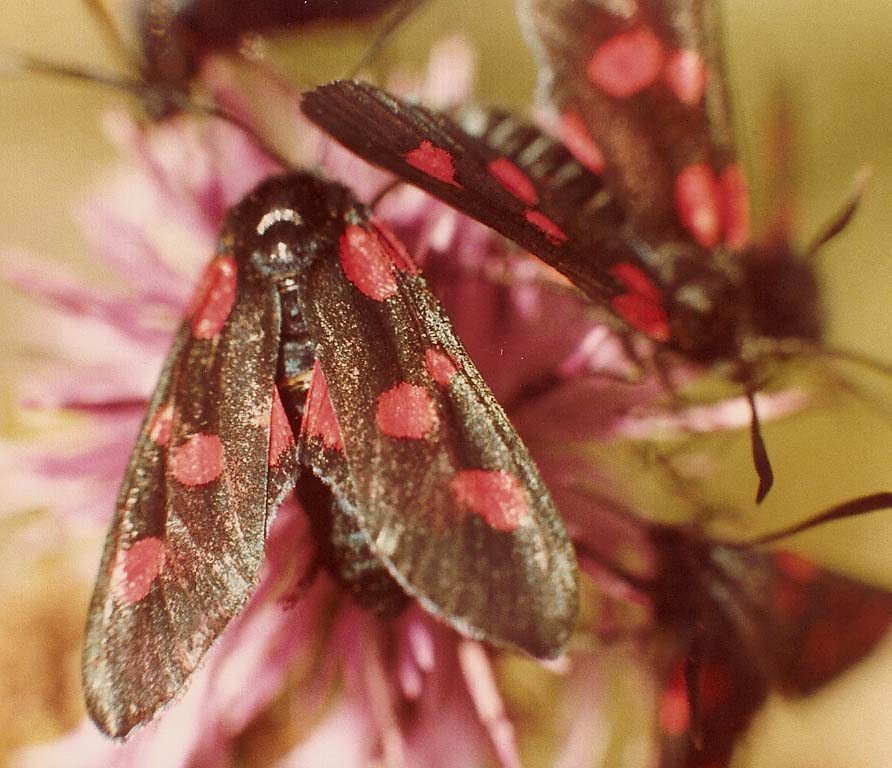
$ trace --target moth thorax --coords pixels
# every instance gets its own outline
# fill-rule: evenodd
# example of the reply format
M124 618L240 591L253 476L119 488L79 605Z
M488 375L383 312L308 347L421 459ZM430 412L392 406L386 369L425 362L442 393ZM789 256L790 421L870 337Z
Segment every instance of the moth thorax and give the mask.
M718 274L704 273L676 285L670 292L668 312L672 344L687 356L695 360L706 362L735 359L739 357L740 340L748 319L740 300L739 287Z

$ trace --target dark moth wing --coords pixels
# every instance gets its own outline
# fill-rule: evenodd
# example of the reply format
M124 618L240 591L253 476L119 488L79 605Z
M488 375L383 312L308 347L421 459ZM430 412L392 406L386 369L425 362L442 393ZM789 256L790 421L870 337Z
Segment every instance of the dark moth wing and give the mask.
M540 476L511 425L456 338L443 311L407 254L386 228L355 203L341 218L339 235L328 240L297 278L304 320L316 345L317 365L310 388L300 441L301 457L331 486L343 509L353 514L371 549L405 591L426 609L469 636L518 647L536 656L553 656L562 649L575 619L577 607L576 564L569 541Z
M541 81L558 114L562 137L569 146L585 147L601 156L606 181L641 236L652 244L687 238L708 250L722 244L731 249L745 247L749 232L748 201L745 180L737 163L722 53L718 3L707 0L647 0L628 7L605 0L520 0L518 15L538 56Z
M371 605L382 611L399 608L392 579L425 608L468 635L519 647L537 656L559 653L575 621L577 602L576 564L569 541L533 462L454 335L445 316L402 247L345 188L302 172L266 181L230 212L220 243L172 349L142 427L119 498L90 609L83 658L83 676L89 713L106 734L122 737L174 697L231 618L242 608L257 578L268 520L296 478L317 532L332 538L320 544L324 556L363 558L361 563L326 562L353 586L372 570ZM294 444L300 427L300 464Z
M303 95L302 109L309 119L360 156L391 171L511 239L567 276L574 284L595 301L608 303L628 324L658 340L669 341L669 325L660 292L636 248L636 240L622 226L624 217L599 177L541 131L521 121L484 111L466 112L462 126L448 116L408 102L363 82L337 81ZM494 121L500 128L492 131Z
M83 656L83 680L88 710L99 727L110 736L123 736L174 697L228 622L241 610L258 576L268 521L294 480L296 469L295 443L274 384L279 346L280 318L275 290L244 271L232 253L232 231L224 232L219 255L210 263L190 309L190 316L179 330L143 424L118 499L89 612Z
M667 667L658 712L663 768L709 768L728 765L737 741L771 690L795 697L812 693L864 658L887 633L892 622L892 592L864 584L826 570L797 555L784 551L771 552L701 540L677 529L654 528L654 541L663 559L662 573L654 591L657 623L667 631L669 644L678 648Z
M868 654L886 634L892 621L892 592L865 584L828 571L791 552L777 551L771 555L773 568L770 634L768 642L772 650L773 682L782 692L792 695L803 695L813 692Z

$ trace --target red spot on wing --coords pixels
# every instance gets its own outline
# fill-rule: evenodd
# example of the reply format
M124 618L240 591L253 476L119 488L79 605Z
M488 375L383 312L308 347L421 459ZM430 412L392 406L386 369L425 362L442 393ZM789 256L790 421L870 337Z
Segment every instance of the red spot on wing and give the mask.
M440 181L461 188L461 184L454 179L455 169L453 157L447 150L435 146L429 141L424 139L418 147L408 152L404 156L405 161L411 166Z
M384 246L386 242L379 238L373 233L359 225L351 224L346 229L340 240L340 259L343 271L348 280L365 295L376 301L382 301L397 293L397 283L393 271L393 262Z
M459 366L453 357L441 349L434 348L430 348L425 351L424 357L426 369L433 380L442 387L447 387L458 370Z
M663 75L669 88L681 102L689 106L694 106L700 103L705 89L707 78L707 70L703 58L697 51L688 49L681 49L672 52L666 62Z
M379 237L383 242L383 247L388 250L389 257L395 268L401 271L411 274L416 274L420 271L417 266L401 242L386 225L378 221L371 222L372 229Z
M180 483L187 486L199 486L215 481L223 472L223 447L219 436L209 434L199 433L192 436L171 451L170 467L173 477Z
M612 309L632 327L658 341L668 341L670 336L668 318L661 304L661 294L649 277L638 267L628 262L621 262L610 268L610 273L629 291L615 296L611 300Z
M503 470L470 469L458 471L450 482L450 491L459 505L481 516L489 526L501 531L513 531L528 520L530 515L526 492L515 475Z
M525 210L525 219L543 232L549 241L556 245L560 245L567 240L567 236L560 227L549 218L540 212L532 209Z
M587 73L590 80L603 91L614 98L627 98L644 90L654 83L660 73L664 59L664 49L654 32L646 27L639 27L616 35L600 45L594 53L587 66Z
M725 168L719 179L719 187L725 243L731 250L740 250L748 244L750 237L750 214L748 185L744 174L739 165L733 164Z
M234 305L237 285L237 267L233 257L227 255L214 258L206 268L190 305L187 316L191 316L192 335L198 339L212 339L220 333Z
M680 664L673 673L668 684L661 694L659 704L658 719L660 730L671 737L679 737L688 733L691 725L691 714L683 670L683 664Z
M658 304L661 300L661 293L648 275L640 268L629 262L619 262L610 268L610 273L631 291Z
M111 591L117 600L130 604L135 604L146 597L164 565L165 557L165 548L163 543L158 537L146 537L135 542L130 547L119 550L116 556L111 575Z
M430 393L426 387L402 382L378 396L376 415L376 422L379 429L384 435L395 438L421 439L425 437L439 424L436 409Z
M278 466L282 456L287 449L295 445L294 435L277 388L274 384L271 407L270 420L270 433L268 459L269 466L274 467Z
M567 111L561 115L559 123L559 135L563 142L569 150L580 163L596 174L600 174L604 168L605 160L602 152L592 138L581 116L573 111Z
M535 205L538 200L538 195L535 187L526 174L516 165L506 158L497 158L489 163L487 167L491 175L510 193L528 205Z
M714 172L708 165L702 163L686 167L679 173L675 183L675 206L681 222L699 244L708 248L714 247L718 242L721 230L720 192Z
M304 419L301 426L302 432L311 437L318 437L322 442L324 448L332 449L344 454L344 445L338 422L334 411L326 381L320 363L316 359L307 396Z
M160 408L156 413L149 429L149 436L152 441L160 446L165 446L168 444L172 430L172 424L174 409L172 404L168 403Z
M776 566L779 570L791 579L801 584L805 584L815 580L820 574L820 569L815 563L795 553L788 551L777 551L773 553L773 559Z

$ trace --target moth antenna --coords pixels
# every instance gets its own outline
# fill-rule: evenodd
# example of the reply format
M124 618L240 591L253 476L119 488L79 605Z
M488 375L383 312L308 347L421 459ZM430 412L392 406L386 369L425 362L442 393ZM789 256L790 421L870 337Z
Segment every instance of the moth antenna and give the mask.
M822 357L854 363L880 375L892 377L892 364L885 362L867 354L852 350L822 345L809 345L804 346L801 354Z
M768 544L830 522L892 508L892 492L879 492L852 499L834 506L812 517L793 525L748 541L747 545L757 545Z
M0 51L0 74L18 75L29 73L59 77L82 81L125 92L145 103L151 98L152 89L142 79L115 75L81 66L54 63L12 51ZM175 99L178 111L223 119L248 134L257 145L270 157L284 168L293 167L289 160L258 135L251 125L236 114L213 103L201 103L186 95L171 93L166 98Z
M81 0L87 11L95 20L98 27L102 32L108 47L114 54L121 64L135 71L139 70L140 66L138 59L131 47L127 45L115 20L105 4L100 0Z
M348 79L355 79L358 73L375 61L398 29L426 0L402 0L391 13L387 15L381 27L376 34L372 42L360 58L344 77Z
M7 75L36 74L60 77L88 82L126 92L138 98L144 98L146 89L144 83L136 78L116 75L76 65L68 65L50 62L14 51L2 50L0 54L0 72Z
M406 183L399 179L393 179L380 189L369 202L369 205L373 210L376 209L383 199L385 197L405 184Z
M852 220L859 206L873 175L873 166L865 165L856 172L850 194L836 213L816 236L811 243L804 251L802 256L803 260L813 260L818 252L846 228Z
M772 487L774 480L774 474L762 434L761 426L755 401L754 392L748 388L745 394L751 411L750 431L751 437L751 447L754 464L759 480L759 484L755 500L757 504L762 502Z

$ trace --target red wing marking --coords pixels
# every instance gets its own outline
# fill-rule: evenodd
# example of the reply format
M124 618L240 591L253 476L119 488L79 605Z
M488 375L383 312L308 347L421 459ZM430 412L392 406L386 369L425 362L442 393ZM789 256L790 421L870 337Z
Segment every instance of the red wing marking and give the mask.
M719 192L721 201L725 243L731 250L740 250L748 244L750 236L750 219L749 194L747 182L742 170L739 165L734 164L725 168L719 179Z
M305 413L301 429L307 435L320 438L324 448L332 449L344 454L344 445L338 422L332 405L328 388L320 363L316 359L306 400Z
M478 469L460 470L450 482L450 490L458 504L481 516L491 527L501 531L513 531L526 522L530 516L526 493L517 478L511 473L501 470L494 471Z
M668 318L661 304L661 296L659 291L647 275L632 263L620 262L610 269L611 274L615 277L630 291L611 298L612 309L631 326L658 341L668 341L670 336Z
M173 405L168 403L157 411L153 419L149 432L150 439L159 446L166 446L169 442L172 430L173 410Z
M278 389L274 384L270 416L270 432L268 462L269 466L277 467L284 452L295 445L295 440L293 432L279 394Z
M580 163L596 174L601 174L604 168L605 160L602 152L590 135L584 121L580 115L573 111L567 111L561 115L559 123L559 136L569 150Z
M664 59L664 49L654 32L646 27L639 27L616 35L599 46L588 63L587 72L589 79L603 91L614 98L627 98L644 90L654 83L660 73Z
M187 486L199 486L215 481L223 472L223 446L219 436L199 433L190 437L184 442L171 451L170 467L173 477L180 483Z
M455 168L453 157L447 150L435 146L429 141L424 139L418 147L406 153L404 159L410 165L437 180L461 188L461 184L457 182L454 176Z
M610 268L610 273L632 292L655 303L659 304L661 300L661 293L645 272L635 265L629 262L620 262Z
M670 337L668 321L665 311L658 305L638 294L629 293L613 297L611 303L613 310L631 326L657 341L668 341Z
M187 316L191 315L192 336L198 339L212 339L220 333L234 305L237 282L237 269L234 257L228 256L219 256L212 260L205 270L189 308Z
M376 422L379 429L384 435L395 438L421 439L429 435L438 425L438 416L430 393L426 387L402 382L378 396L376 415Z
M704 93L707 79L707 70L702 56L696 51L688 49L680 49L672 52L666 62L663 75L666 82L670 89L681 102L689 106L695 106L700 103Z
M526 204L532 206L538 202L538 195L535 187L523 171L516 165L505 157L492 160L487 166L490 173L507 191Z
M426 369L433 380L441 387L447 387L458 370L458 365L452 356L442 350L435 348L430 348L425 351L424 357Z
M393 271L394 264L387 251L382 245L382 241L375 234L356 224L351 224L346 229L340 240L340 260L345 276L363 294L376 301L383 301L396 293L397 283Z
M525 213L526 220L542 231L553 244L558 245L564 243L567 239L567 235L549 218L540 212L532 209L527 209Z
M138 603L149 593L152 584L157 578L164 564L165 558L165 548L163 543L158 537L146 537L135 542L128 548L123 548L118 551L111 576L111 589L118 600L130 604Z
M707 248L713 248L718 242L721 229L721 212L719 203L720 197L718 183L712 169L704 163L687 166L679 173L675 183L675 202L677 213L683 225L694 237L699 244Z
M659 703L658 720L661 731L672 737L680 737L687 733L691 726L691 714L684 674L684 666L681 662L673 673L670 681L661 694Z
M773 560L776 566L787 576L795 581L804 584L815 580L820 574L820 570L816 564L809 560L789 551L778 551L773 554Z

